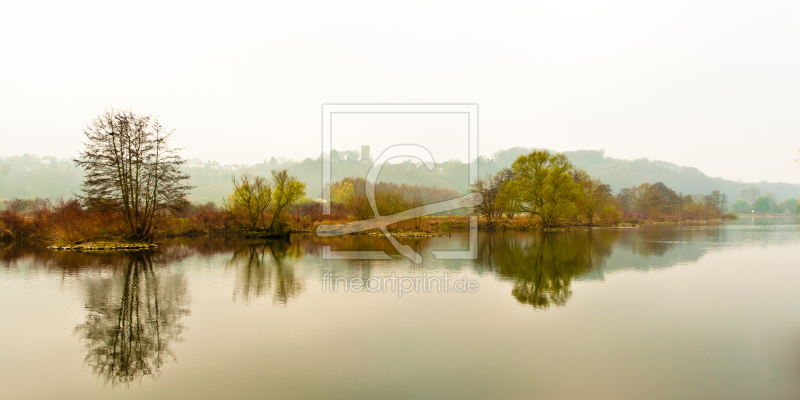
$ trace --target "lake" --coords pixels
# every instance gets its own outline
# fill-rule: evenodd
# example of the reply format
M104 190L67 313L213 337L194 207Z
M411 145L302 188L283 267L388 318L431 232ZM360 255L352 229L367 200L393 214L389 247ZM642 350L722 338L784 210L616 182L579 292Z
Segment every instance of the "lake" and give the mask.
M298 235L285 242L213 238L171 239L154 252L96 253L58 252L35 246L0 246L0 399L184 398L189 399L339 398L456 399L517 398L576 399L800 399L800 224L797 218L762 217L723 223L587 229L562 232L480 232L475 260L436 260L431 250L467 250L470 235L400 240L424 256L420 266L397 253L383 237L356 236L332 238ZM386 250L392 260L324 260L323 246L336 250Z

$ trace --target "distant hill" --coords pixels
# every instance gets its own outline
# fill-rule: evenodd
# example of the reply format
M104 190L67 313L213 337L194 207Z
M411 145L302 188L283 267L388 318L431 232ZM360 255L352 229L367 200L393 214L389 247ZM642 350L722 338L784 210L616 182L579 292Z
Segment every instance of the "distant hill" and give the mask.
M21 156L0 158L0 199L25 198L41 197L46 198L54 198L59 196L72 197L72 191L78 190L82 177L82 171L69 159L60 160L54 157L39 157L26 154Z
M575 165L612 186L614 191L647 182L651 183L662 182L677 191L687 194L707 194L716 189L726 193L731 201L738 199L742 190L751 187L759 188L764 193L772 193L779 200L800 197L800 184L776 183L763 181L756 183L739 182L709 177L694 167L685 167L662 161L652 161L647 159L625 160L606 157L602 151L582 150L565 153ZM69 196L78 191L83 172L74 166L72 160L24 155L15 157L0 158L0 199ZM218 202L231 191L231 174L247 171L259 175L267 175L273 169L286 168L307 185L307 197L318 198L321 193L321 163L319 158L300 161L272 159L255 165L221 165L217 162L192 159L185 166L192 177L191 184L198 187L191 192L192 201L200 203L211 201ZM453 189L462 193L468 191L468 165L459 161L437 163L435 171L430 171L412 160L383 167L379 180L390 182L422 185ZM509 167L518 156L532 152L531 148L516 147L495 153L492 157L481 157L478 170L481 175L492 174L502 168ZM365 176L371 165L352 156L348 158L339 158L332 162L332 176L334 181L350 176Z
M707 194L716 189L727 194L730 200L735 201L743 189L754 187L758 188L764 193L772 193L779 200L800 197L800 184L779 183L763 181L759 182L741 182L709 177L696 168L681 166L669 162L645 159L627 160L606 157L602 151L593 150L566 151L564 153L575 165L587 171L591 176L600 178L603 182L611 185L614 191L646 182L652 183L661 182L677 191L686 194ZM531 153L534 149L517 147L496 153L483 169L493 172L499 168L507 167L520 155Z
M585 150L565 153L575 165L587 171L591 176L598 177L606 183L610 184L615 191L645 182L661 182L677 191L687 194L707 194L716 189L727 194L732 201L738 199L743 189L754 187L758 188L764 193L772 193L778 199L796 198L800 197L800 184L793 184L762 181L755 183L734 181L707 176L696 168L680 166L669 162L644 159L626 160L605 157L601 151L590 151Z

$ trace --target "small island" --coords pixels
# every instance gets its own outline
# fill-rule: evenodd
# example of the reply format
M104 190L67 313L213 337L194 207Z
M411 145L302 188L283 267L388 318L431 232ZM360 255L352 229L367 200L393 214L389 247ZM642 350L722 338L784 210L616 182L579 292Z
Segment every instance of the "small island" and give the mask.
M154 249L160 246L160 243L146 242L134 242L118 240L117 241L109 240L102 240L98 241L88 241L84 242L80 241L76 243L57 243L47 247L54 250L90 251L99 251L142 250L147 250Z

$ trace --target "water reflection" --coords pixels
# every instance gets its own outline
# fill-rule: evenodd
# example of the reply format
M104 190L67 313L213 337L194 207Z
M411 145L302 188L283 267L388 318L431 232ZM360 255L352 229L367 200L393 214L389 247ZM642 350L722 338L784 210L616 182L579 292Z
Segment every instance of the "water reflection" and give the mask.
M170 362L183 357L180 376L158 382L164 393L185 393L197 388L195 376L207 382L206 387L232 382L257 370L265 391L281 387L280 382L319 379L318 369L351 386L390 385L382 377L392 375L370 358L365 369L341 368L341 354L367 355L374 343L389 345L387 352L377 354L395 365L420 365L417 360L435 360L427 376L461 367L448 362L455 360L463 365L506 366L505 376L527 367L497 362L497 356L507 360L539 358L557 379L567 375L578 364L590 372L609 370L613 376L635 376L607 366L650 365L670 372L690 364L690 377L713 371L736 383L739 376L756 376L770 356L755 358L739 351L760 326L786 331L787 342L796 339L797 327L786 327L798 298L786 285L775 291L774 280L764 279L751 288L759 301L757 314L749 304L717 301L717 294L736 302L750 286L732 284L726 293L714 279L697 279L689 286L698 296L671 306L678 310L648 319L648 312L664 311L661 299L672 299L673 280L651 299L639 285L644 281L658 290L659 275L618 281L592 292L592 300L604 305L602 320L585 313L598 311L576 305L567 324L540 330L536 340L525 338L495 342L484 353L487 358L461 359L451 352L413 353L416 343L448 343L461 350L463 343L483 343L494 331L478 329L489 320L504 332L528 332L519 326L543 327L524 313L569 305L574 292L588 288L574 281L600 280L613 271L646 271L693 263L718 249L744 247L742 254L762 258L770 273L736 267L730 277L711 260L703 272L716 271L728 282L750 283L754 277L773 276L777 269L791 283L792 248L780 248L780 244L800 244L800 224L778 221L772 225L743 222L716 225L639 227L631 229L582 229L566 232L480 232L477 260L435 260L429 251L465 249L469 242L467 234L444 238L400 239L425 255L425 263L418 269L406 261L322 260L323 245L336 250L383 250L396 255L386 238L365 236L319 238L312 235L294 235L290 241L245 241L233 238L171 238L154 253L92 252L55 252L38 245L0 245L0 294L3 298L5 336L3 353L10 361L0 375L26 395L44 377L58 377L46 369L72 374L90 371L108 386L132 387L134 396L153 392L138 392L131 382L158 377ZM507 282L463 297L410 294L397 302L390 296L331 297L319 292L318 277L327 271L340 276L368 278L372 274L429 275L466 270ZM51 329L53 313L66 309L62 327L74 328L72 302L57 303L61 290L70 292L77 287L86 314L81 323L62 338L63 329ZM55 357L33 342L42 331L54 343L61 339L82 347L83 363L67 356ZM98 397L109 394L80 379L41 384L42 389ZM610 342L608 351L597 351L596 342L574 342L572 321L585 321ZM560 336L569 338L568 346L578 344L574 359L564 361L563 352L547 353ZM195 297L212 306L197 309L198 318L189 320L189 287ZM222 346L209 351L210 339L228 338L236 336L236 352ZM653 352L637 358L620 350L639 349L650 334ZM255 320L267 314L293 316L291 323L269 324ZM176 349L187 327L206 335ZM769 371L793 372L792 364L774 356ZM317 325L307 323L307 316L327 311L339 312ZM525 306L522 314L497 312L516 302ZM713 339L712 352L702 353L708 341L683 341L705 335ZM626 293L638 297L649 304L628 307ZM264 364L261 355L297 362ZM767 382L745 394L772 393ZM503 301L474 306L495 295L498 287ZM294 307L294 300L310 291L303 307ZM363 315L374 316L362 325L331 322L365 320ZM636 320L636 332L617 328ZM524 391L514 389L499 397L516 397ZM334 349L330 357L319 357L321 348ZM692 265L673 272L690 276ZM296 342L300 329L313 333ZM215 325L217 318L226 320L225 330ZM359 373L336 376L336 369ZM247 306L231 305L230 296ZM597 377L593 390L608 377ZM485 376L485 371L475 371L468 376ZM532 384L538 390L546 385L538 381Z
M736 229L721 229L717 226L683 228L603 229L562 232L502 232L480 235L478 258L471 266L478 272L491 272L514 282L512 294L521 303L544 309L565 304L571 296L571 281L576 278L602 280L605 273L621 269L645 271L697 260L714 247L730 241L729 234ZM161 259L172 262L186 258L230 254L225 265L235 272L233 299L248 303L260 298L271 296L273 303L284 305L302 294L306 286L295 270L295 262L304 257L315 260L320 259L322 246L329 246L341 250L377 249L395 253L384 238L357 235L337 238L319 238L312 235L298 235L289 240L246 241L222 238L176 239L161 247L156 254ZM9 269L21 259L29 258L37 265L66 274L96 270L130 263L130 256L120 253L96 253L56 252L36 247L5 246L0 249L0 262ZM373 263L363 260L354 260L349 262L333 264L315 262L320 269L335 268L339 274L369 275ZM402 243L411 245L420 252L441 248L442 242L434 243L438 239L403 239ZM439 263L430 256L425 261L425 268L448 268L457 264Z
M286 304L289 299L299 296L304 288L302 281L296 277L294 267L290 260L300 258L303 254L299 246L293 246L289 240L269 240L265 242L247 243L234 248L228 267L235 269L237 278L234 290L234 299L239 298L245 302L249 302L259 297L272 293L273 302L279 304Z
M519 302L543 309L553 306L563 306L572 295L571 286L572 279L602 265L605 259L610 255L613 243L619 238L619 231L591 232L541 232L526 234L487 236L483 242L480 252L483 262L491 264L499 275L509 278L515 282L511 293Z
M111 385L128 384L145 376L158 377L162 365L175 357L170 348L171 342L180 340L180 336L185 327L181 321L182 317L189 314L189 305L186 282L182 273L154 271L152 254L148 252L122 253L128 259L123 268L117 268L107 273L100 272L83 279L86 294L85 307L88 312L84 323L77 326L74 331L80 336L86 353L85 364L96 375Z

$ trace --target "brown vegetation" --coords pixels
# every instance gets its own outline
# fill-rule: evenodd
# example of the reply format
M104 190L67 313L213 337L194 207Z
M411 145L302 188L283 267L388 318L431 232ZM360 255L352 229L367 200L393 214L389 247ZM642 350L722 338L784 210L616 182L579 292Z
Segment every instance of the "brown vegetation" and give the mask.
M41 240L56 244L80 244L88 241L109 240L120 240L128 231L128 224L117 212L91 210L76 199L65 199L59 198L54 201L49 199L17 200L5 201L5 210L0 211L0 241L25 240ZM192 234L209 233L227 230L230 224L224 214L212 204L197 206L189 205L177 210L162 212L156 215L152 235L159 237Z
M613 193L610 186L573 167L564 155L539 152L519 158L512 168L500 171L496 175L477 180L472 187L472 192L481 194L485 202L471 211L482 217L479 228L489 230L559 229L565 227L584 225L700 220L732 218L725 195L715 191L708 195L686 195L678 193L661 183L639 185ZM319 224L341 224L375 217L365 192L367 183L363 178L346 178L331 185L331 214L324 216L322 204L303 197L305 185L283 170L273 171L271 179L244 174L234 180L234 191L219 207L212 202L197 205L186 202L161 208L154 212L148 235L153 238L212 234L227 235L263 233L314 232ZM76 244L94 241L121 239L130 233L130 221L119 210L96 207L94 200L60 199L7 200L0 216L0 240L8 241L25 239L44 240L59 244ZM454 190L380 182L375 185L376 206L380 215L389 215L437 202L458 198L459 194ZM417 216L389 227L392 231L442 233L468 229L469 210L460 210L448 216Z

